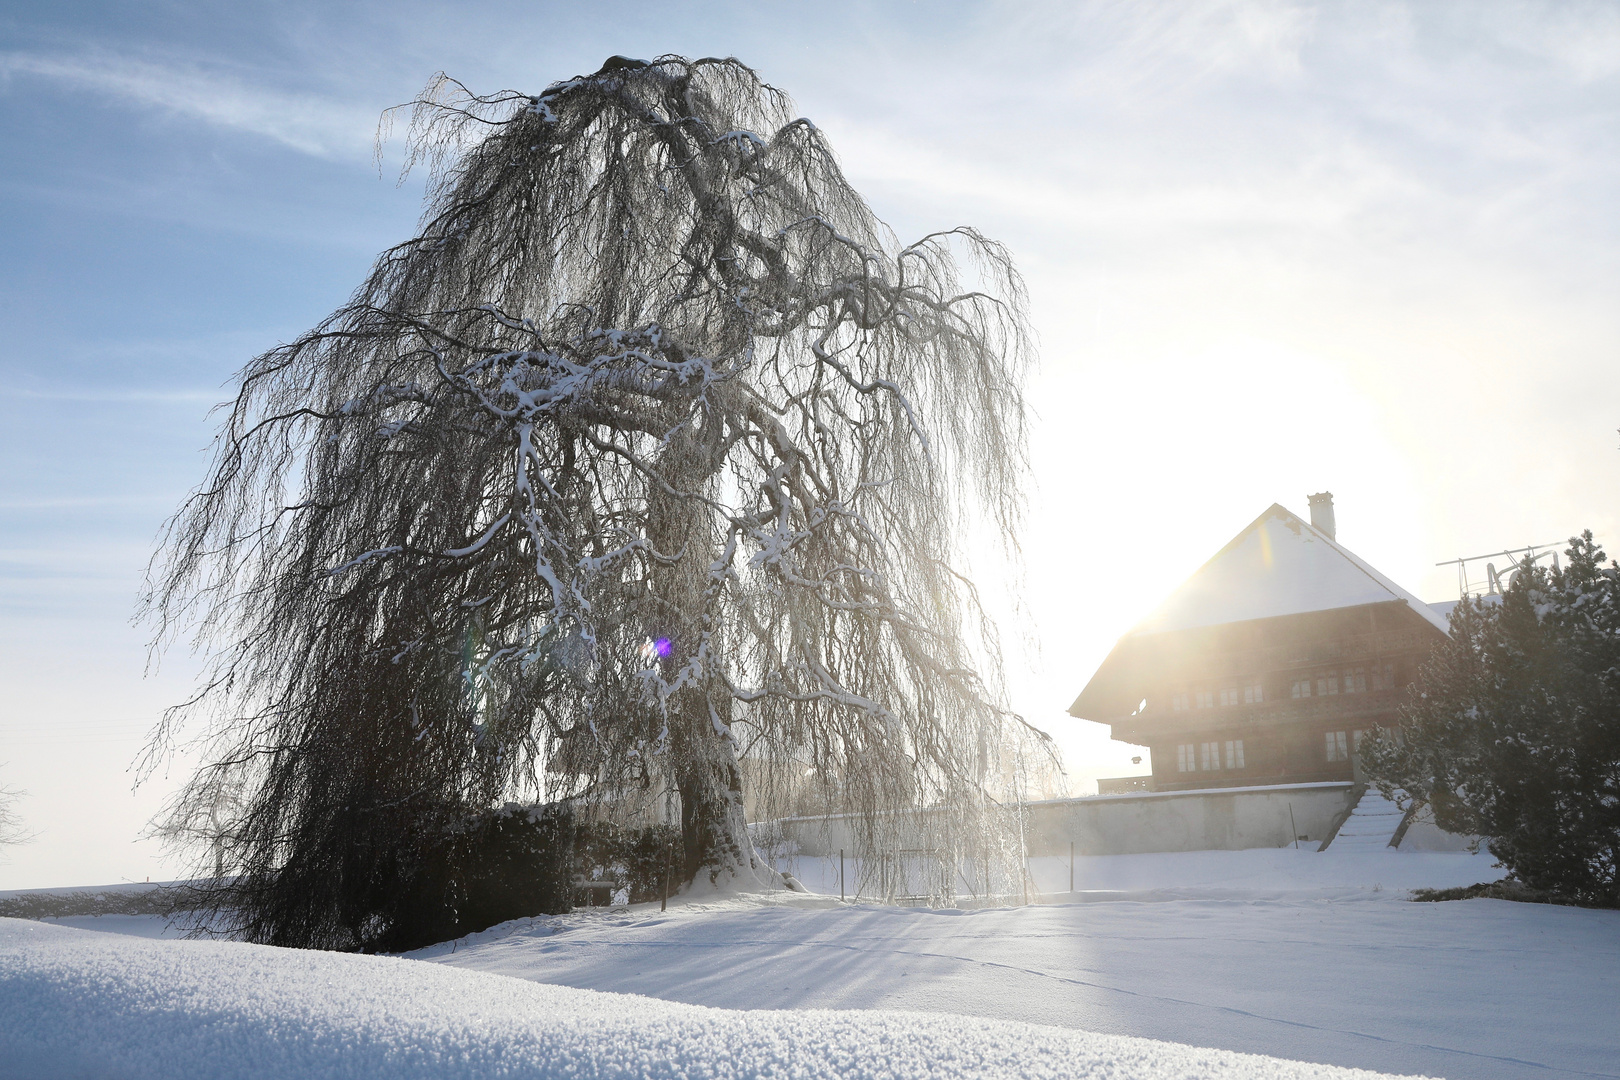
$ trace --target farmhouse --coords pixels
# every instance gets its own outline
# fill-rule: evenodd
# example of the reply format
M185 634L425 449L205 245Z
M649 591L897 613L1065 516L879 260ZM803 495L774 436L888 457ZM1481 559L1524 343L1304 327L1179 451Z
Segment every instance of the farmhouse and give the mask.
M1143 788L1159 791L1358 781L1357 746L1364 731L1395 722L1397 709L1428 653L1447 633L1446 604L1431 608L1336 542L1332 494L1310 495L1310 522L1275 503L1245 528L1152 613L1121 639L1068 710L1075 717L1110 725L1112 739L1150 748L1152 778L1101 781L1102 792Z

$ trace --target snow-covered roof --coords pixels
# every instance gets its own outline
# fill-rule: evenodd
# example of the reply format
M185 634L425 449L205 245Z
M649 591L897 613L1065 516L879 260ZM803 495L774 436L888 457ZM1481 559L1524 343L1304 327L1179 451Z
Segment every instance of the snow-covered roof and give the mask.
M1431 603L1430 608L1441 617L1447 619L1449 625L1449 617L1459 601L1457 600L1450 600Z
M1430 608L1449 623L1449 617L1460 601L1456 599L1431 603ZM1474 598L1486 604L1500 604L1502 599L1501 594L1485 594Z
M1161 606L1135 626L1127 636L1157 633L1401 600L1443 633L1447 630L1447 618L1280 504L1273 504L1179 587Z

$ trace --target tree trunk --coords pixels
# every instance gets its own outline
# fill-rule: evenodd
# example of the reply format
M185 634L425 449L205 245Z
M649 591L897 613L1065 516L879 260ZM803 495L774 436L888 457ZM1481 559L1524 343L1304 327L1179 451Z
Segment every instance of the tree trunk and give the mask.
M782 878L757 858L748 832L739 765L729 726L732 699L721 686L710 690L720 658L711 652L704 670L692 682L671 694L666 703L673 777L681 801L682 877L692 883L706 874L710 884L719 884L727 876L763 886L782 884ZM708 507L697 499L655 490L650 501L648 531L658 555L674 561L655 561L652 573L655 596L661 604L661 622L648 630L653 639L668 638L669 652L662 660L665 678L673 680L702 651L709 628L709 570L716 556L716 543ZM697 493L707 488L716 464L706 431L689 424L672 435L660 461L662 475L677 491Z
M756 857L747 828L740 772L731 738L718 732L706 702L695 693L687 693L678 717L672 708L670 720L676 767L676 784L681 799L682 869L684 880L695 881L707 871L712 885L724 875L757 879L770 873Z

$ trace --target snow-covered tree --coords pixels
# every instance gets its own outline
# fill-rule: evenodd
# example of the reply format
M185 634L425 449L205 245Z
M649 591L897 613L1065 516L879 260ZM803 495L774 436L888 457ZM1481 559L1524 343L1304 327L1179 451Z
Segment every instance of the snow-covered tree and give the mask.
M219 437L210 476L173 520L146 599L163 639L180 631L216 651L198 701L170 713L152 749L159 754L189 711L212 710L208 757L168 822L175 835L208 835L208 859L236 882L228 903L257 940L342 945L368 941L363 889L474 811L508 798L539 797L610 813L661 787L679 794L681 880L781 883L747 839L744 793L764 807L778 791L858 816L864 848L889 851L907 830L954 868L954 852L980 853L1013 743L1033 734L1000 704L996 637L962 568L962 538L972 526L1014 542L1026 469L1022 378L1029 351L1022 285L1004 249L965 227L900 246L844 178L821 132L737 60L616 59L538 94L477 95L441 76L410 109L412 158L434 168L421 235L385 253L350 302L313 331L252 361Z
M0 789L0 847L12 846L26 843L33 838L24 828L22 818L17 808L18 803L25 793L8 787Z
M1425 668L1418 695L1392 736L1362 741L1363 764L1387 796L1399 788L1432 806L1442 827L1488 836L1489 849L1515 877L1533 887L1562 893L1590 902L1620 906L1620 567L1609 563L1589 532L1572 541L1561 569L1529 565L1517 572L1498 603L1471 598L1459 603L1451 618L1450 635Z

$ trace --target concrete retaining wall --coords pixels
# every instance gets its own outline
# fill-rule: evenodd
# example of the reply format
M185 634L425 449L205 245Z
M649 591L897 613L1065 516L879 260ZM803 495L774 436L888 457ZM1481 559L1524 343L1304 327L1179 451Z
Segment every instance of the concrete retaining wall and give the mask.
M1031 803L1026 808L1025 832L1028 856L1067 855L1072 841L1077 855L1102 855L1156 852L1280 847L1294 842L1295 835L1307 837L1300 844L1320 845L1350 808L1357 787L1348 781L1246 788L1228 788L1166 793L1138 792ZM846 818L789 818L768 826L783 840L791 842L799 855L835 857L840 849L855 852L853 833Z
M1072 840L1076 854L1091 855L1281 847L1302 836L1318 846L1350 808L1356 786L1348 782L1324 783L1161 793L1143 792L1043 802L1030 805L1027 838L1030 855L1066 855Z

